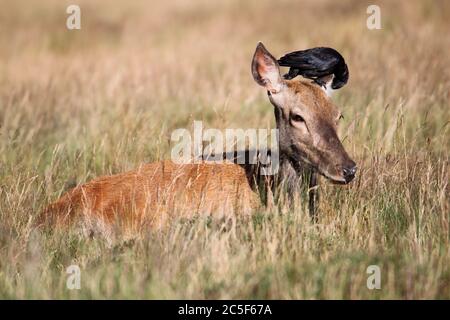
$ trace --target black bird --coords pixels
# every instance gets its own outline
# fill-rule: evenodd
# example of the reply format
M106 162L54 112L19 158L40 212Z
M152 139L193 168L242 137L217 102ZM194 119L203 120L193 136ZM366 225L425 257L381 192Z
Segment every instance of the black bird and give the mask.
M334 75L331 87L333 89L339 89L347 83L349 76L348 68L343 57L334 49L326 47L318 47L310 49L292 52L285 55L278 60L280 66L291 67L288 73L284 75L284 79L291 79L299 75L301 75L306 78L312 79L321 86L325 87L330 75Z

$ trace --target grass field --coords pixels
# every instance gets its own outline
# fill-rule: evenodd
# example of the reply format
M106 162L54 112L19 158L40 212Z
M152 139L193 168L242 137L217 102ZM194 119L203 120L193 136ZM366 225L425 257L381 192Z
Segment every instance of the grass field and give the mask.
M0 299L200 298L287 299L450 299L449 119L450 79L450 4L446 1L376 1L381 8L382 30L368 30L366 8L372 1L226 1L107 1L80 0L82 30L66 29L66 8L72 1L50 0L37 2L0 0ZM348 186L334 186L322 178L320 184L319 223L311 223L305 202L292 209L261 210L250 217L238 217L231 224L203 218L172 222L169 227L128 238L118 233L108 241L101 237L86 237L75 229L36 231L33 222L41 209L71 187L101 175L122 172L147 162L170 157L170 134L176 128L191 128L193 120L202 120L211 128L274 128L273 110L263 89L253 82L250 71L251 56L259 39L277 56L295 50L323 45L337 48L345 57L350 69L350 82L333 97L345 116L339 128L345 147L360 168L357 178ZM66 268L75 263L81 270L81 290L68 290ZM380 266L381 290L370 290L366 287L368 265Z

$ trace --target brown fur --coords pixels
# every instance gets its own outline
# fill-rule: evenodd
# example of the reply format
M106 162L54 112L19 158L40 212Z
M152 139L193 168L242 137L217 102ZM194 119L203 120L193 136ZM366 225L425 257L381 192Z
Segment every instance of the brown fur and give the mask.
M43 219L52 220L59 224L73 221L77 217L83 216L99 218L106 222L112 222L116 218L120 218L124 224L138 224L147 223L153 226L159 226L173 214L184 216L196 214L211 214L219 216L237 213L249 213L259 205L258 195L251 188L244 169L240 166L232 163L227 163L219 165L211 163L177 165L170 161L163 161L143 165L135 170L111 176L101 177L71 190L47 208L43 213Z
M337 120L340 114L338 108L319 86L310 80L299 78L300 79L286 80L285 82L290 89L292 93L299 96L304 107L307 108L309 113L315 113L321 116L321 118L325 119L329 122L337 125Z

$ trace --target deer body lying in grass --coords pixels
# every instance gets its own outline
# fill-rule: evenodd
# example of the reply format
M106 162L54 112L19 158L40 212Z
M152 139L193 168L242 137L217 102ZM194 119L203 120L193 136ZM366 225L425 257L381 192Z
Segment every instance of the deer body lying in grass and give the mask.
M160 226L172 215L192 215L192 213L214 215L249 214L262 204L261 198L257 191L260 176L256 165L241 165L230 162L219 164L206 161L198 164L176 164L171 161L163 161L143 165L132 171L111 176L102 177L74 188L44 210L41 217L46 221L55 221L59 223L67 223L78 217L97 218L109 224L118 218L126 224L141 224L144 220L152 226ZM286 80L282 78L277 61L260 42L254 54L252 62L252 73L256 82L267 90L269 99L274 106L276 123L279 134L279 153L280 167L278 173L271 180L270 190L281 189L292 197L302 180L306 168L313 171L312 179L318 173L337 183L349 183L356 173L356 165L348 156L336 133L336 129L341 114L320 85L304 79Z

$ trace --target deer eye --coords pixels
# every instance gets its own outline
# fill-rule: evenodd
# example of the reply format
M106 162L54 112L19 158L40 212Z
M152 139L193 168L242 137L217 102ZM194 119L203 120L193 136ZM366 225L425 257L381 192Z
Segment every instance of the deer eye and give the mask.
M305 121L303 117L297 114L293 114L291 117L291 119L295 122L303 122Z

